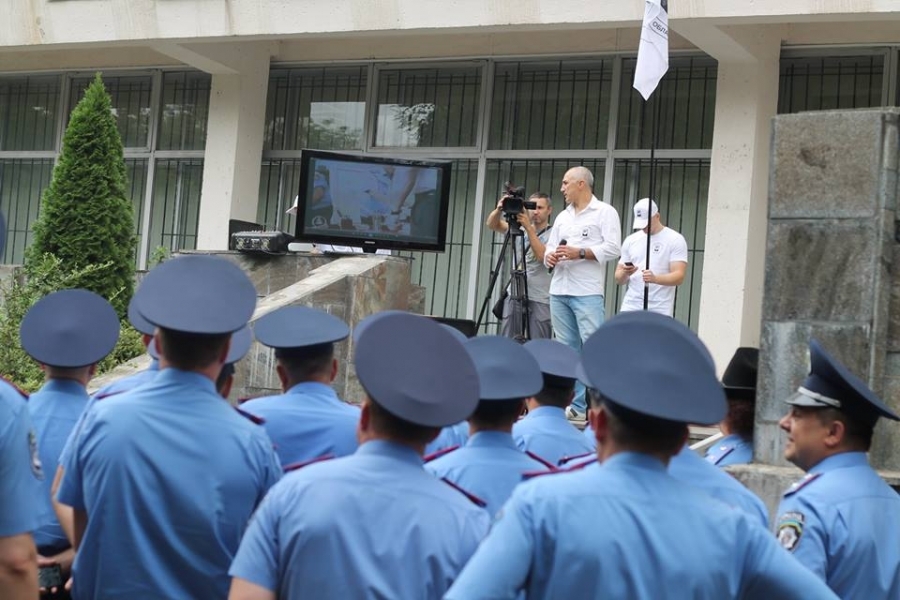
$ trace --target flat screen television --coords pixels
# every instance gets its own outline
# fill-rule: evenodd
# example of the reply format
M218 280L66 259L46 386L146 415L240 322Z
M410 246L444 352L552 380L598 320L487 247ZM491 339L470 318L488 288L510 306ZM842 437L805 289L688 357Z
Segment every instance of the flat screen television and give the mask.
M301 156L296 228L296 237L302 241L358 247L367 252L374 252L379 249L443 252L445 248L450 186L451 162L365 156L303 149Z

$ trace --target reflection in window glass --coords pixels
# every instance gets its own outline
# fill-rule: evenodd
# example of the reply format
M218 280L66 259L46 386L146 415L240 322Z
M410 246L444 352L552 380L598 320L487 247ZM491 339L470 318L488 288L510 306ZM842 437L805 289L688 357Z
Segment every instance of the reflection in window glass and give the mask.
M126 192L132 203L134 219L135 231L137 235L137 240L136 248L140 248L141 230L141 225L143 221L143 216L144 200L147 183L148 169L148 159L125 159L127 175L126 188Z
M884 55L864 56L785 58L781 59L778 113L791 113L803 111L863 108L881 106L882 97Z
M152 80L150 76L103 76L103 82L112 100L112 110L123 144L127 148L146 148L148 144L151 103L151 90ZM70 109L75 107L94 77L83 77L72 80L70 99Z
M636 59L623 59L616 147L620 149L647 149L651 147L654 132L653 117L659 103L656 147L662 149L711 149L712 142L717 76L717 63L710 57L671 57L669 70L647 103L632 86Z
M168 72L163 75L163 82L158 149L163 150L204 150L206 137L211 84L211 75L197 72Z
M148 256L161 246L172 252L196 247L203 166L203 159L171 159L157 161L154 176L148 251Z
M696 331L698 325L700 294L706 226L707 202L710 164L708 160L689 159L685 160L656 160L655 196L663 223L682 234L687 241L689 262L685 280L677 289L674 317ZM612 204L619 212L623 228L623 238L632 232L633 206L636 201L649 195L650 162L646 160L621 160L615 162L612 196ZM626 287L612 284L607 279L607 310L618 311Z
M269 150L298 150L305 148L328 150L360 150L363 146L367 68L363 67L340 68L273 70L269 80L264 147Z
M550 224L565 207L563 196L559 190L563 176L568 169L575 166L586 166L594 176L594 195L602 199L605 161L601 159L535 159L531 160L488 160L486 170L482 223L486 220L489 213L495 208L500 197L503 184L508 180L518 186L524 186L526 197L540 191L550 195L552 209ZM502 247L504 236L495 233L485 227L482 231L481 252L479 257L476 296L476 319L487 294L491 271L495 265ZM507 253L503 269L493 290L489 307L498 299L510 275L511 253ZM498 323L488 309L480 333L497 333Z
M6 243L2 262L8 264L22 264L25 250L31 239L31 225L38 218L41 196L50 183L54 163L53 159L10 159L0 161L0 208L7 221Z
M291 207L299 189L300 163L299 159L286 159L284 160L264 160L261 169L259 196L257 214L257 222L265 225L266 229L282 230L293 235L295 228L295 217L284 212Z
M481 86L481 68L476 66L466 67L419 68L383 70L379 73L375 145L389 147L472 147L476 145L479 117L479 106Z
M495 70L491 112L490 149L606 149L612 72L612 60L597 61L577 61L498 63Z
M56 141L60 80L60 76L35 76L31 77L0 77L0 151L52 151L56 149Z

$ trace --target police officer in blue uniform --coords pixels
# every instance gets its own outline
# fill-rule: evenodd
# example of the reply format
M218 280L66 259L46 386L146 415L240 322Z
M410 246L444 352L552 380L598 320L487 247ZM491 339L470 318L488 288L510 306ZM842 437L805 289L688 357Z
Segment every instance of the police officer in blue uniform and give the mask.
M467 340L464 344L475 365L480 385L480 401L469 420L471 435L465 445L426 463L426 469L438 477L449 481L472 493L485 502L487 511L492 515L499 510L526 473L548 470L552 465L517 448L512 436L513 425L525 409L525 399L537 393L543 387L538 363L520 344L507 337L495 336L484 336Z
M246 325L232 335L228 356L215 383L216 390L223 398L228 399L231 393L232 388L236 371L236 363L240 361L248 352L253 342L253 334L249 325Z
M36 502L42 492L40 483L44 476L39 457L36 434L31 424L24 396L5 381L0 380L0 596L12 598L34 598L38 596L37 557L32 534L39 524Z
M575 369L579 359L577 351L555 340L537 339L526 343L524 347L537 361L543 377L543 386L541 391L528 401L528 414L514 425L513 435L519 448L532 452L555 465L567 458L594 454L594 444L592 439L586 439L566 417L565 412L573 397L576 378Z
M782 545L842 598L900 599L900 498L869 465L866 456L877 420L882 417L895 420L900 418L877 397L868 386L828 353L818 341L809 341L810 373L796 393L786 400L791 409L779 424L786 433L785 458L808 473L786 491L777 512L777 536Z
M105 299L90 291L79 289L70 289L49 294L33 305L26 314L21 324L20 335L22 347L44 370L46 383L28 399L28 410L36 431L41 464L53 473L65 443L88 402L87 383L94 374L97 363L112 351L119 337L119 321L115 310ZM64 577L68 576L74 554L67 536L61 527L51 503L51 478L45 476L40 495L36 502L39 513L39 526L34 535L39 555L39 566L45 568L59 566Z
M265 431L236 413L219 395L213 385L227 359L231 334L246 325L256 304L256 290L241 269L226 259L197 255L167 260L145 276L134 297L137 311L158 329L154 342L160 348L161 371L151 382L96 403L84 420L64 467L65 472L58 495L59 501L75 509L75 554L73 598L225 598L228 585L227 570L251 515L282 471Z
M356 341L354 365L365 394L359 424L361 445L354 455L311 464L286 475L271 491L253 517L231 569L233 580L230 598L246 600L312 598L379 598L428 600L441 598L488 529L489 515L458 490L434 477L423 469L422 456L425 446L446 425L465 419L474 411L479 399L478 377L473 362L460 342L435 322L417 315L390 313L371 319Z
M254 325L255 336L263 345L274 348L278 374L284 394L253 399L241 404L242 409L264 420L264 426L275 447L284 468L325 456L338 457L352 454L358 447L356 432L360 412L359 408L340 400L331 385L337 374L339 366L334 351L334 344L348 337L350 329L342 320L321 310L307 307L293 306L279 309L260 318Z
M735 464L747 464L753 460L753 434L758 363L758 348L742 347L737 349L722 377L722 384L728 400L728 412L724 420L719 425L725 437L708 449L705 459L720 467Z
M620 314L601 326L585 343L582 357L585 373L592 387L590 418L600 446L598 463L576 471L539 477L520 485L495 521L490 532L450 590L446 599L512 598L523 589L529 598L564 598L695 599L746 598L812 599L835 598L828 588L781 549L770 533L751 519L668 475L665 463L684 446L688 436L687 423L716 423L725 413L725 398L707 351L692 332L672 318L650 312L641 311Z

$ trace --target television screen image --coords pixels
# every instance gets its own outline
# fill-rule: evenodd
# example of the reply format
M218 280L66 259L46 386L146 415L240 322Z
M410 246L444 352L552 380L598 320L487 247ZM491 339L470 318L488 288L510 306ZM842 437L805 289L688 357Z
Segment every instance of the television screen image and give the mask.
M301 156L296 237L308 241L361 247L367 252L379 249L443 251L445 246L451 167L450 162L363 156L311 150L304 150Z

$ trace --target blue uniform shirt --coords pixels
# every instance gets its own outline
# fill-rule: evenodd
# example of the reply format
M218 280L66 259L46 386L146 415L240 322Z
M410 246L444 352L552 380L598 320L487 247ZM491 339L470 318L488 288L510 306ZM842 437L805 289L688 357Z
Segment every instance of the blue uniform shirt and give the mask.
M58 495L60 502L88 512L88 524L73 567L74 598L225 598L228 591L227 570L252 513L270 487L280 478L281 468L264 430L239 415L218 395L211 380L199 374L167 368L145 386L95 403L76 436Z
M358 446L356 431L360 414L359 408L340 400L331 386L315 382L304 382L291 387L285 394L252 399L242 404L241 409L265 420L264 427L274 445L283 466L306 461L328 455L338 457L352 454Z
M523 474L527 472L542 471L548 469L545 465L533 459L517 448L510 434L501 432L483 431L472 435L464 446L425 464L425 468L439 478L445 478L484 501L489 514L494 515L505 503L514 489L523 479Z
M95 398L101 398L120 393L126 392L152 380L159 372L159 360L153 359L150 366L146 369L112 382L101 388L91 395Z
M705 456L706 460L719 467L735 464L747 464L753 461L753 447L752 441L733 434L725 437L708 449Z
M229 573L274 592L282 599L307 598L379 598L427 600L441 598L485 534L489 525L489 515L460 493L423 470L421 457L409 447L383 441L368 441L352 456L314 464L289 474L271 491L253 518Z
M469 437L469 427L467 421L463 421L443 428L438 436L430 443L426 446L425 453L426 456L451 448L461 446L465 444Z
M28 408L36 432L41 463L46 466L49 475L44 478L40 495L35 501L39 515L39 528L33 533L36 546L46 552L59 552L67 548L70 544L58 521L51 502L51 486L57 463L68 438L88 402L88 393L82 384L74 380L54 379L46 382L40 389L29 397Z
M36 498L41 492L40 480L44 478L38 453L36 434L32 427L25 401L21 394L4 381L0 381L0 507L0 536L11 536L34 531L38 525L38 512L35 507Z
M681 481L695 486L706 492L711 496L734 508L742 511L765 528L769 525L768 512L763 501L733 477L705 460L686 445L681 451L670 460L668 468L669 474Z
M587 439L568 421L562 408L550 406L541 406L532 410L513 426L513 436L519 449L532 452L556 466L562 458L576 456L592 452L595 447L592 437Z
M662 461L643 454L621 453L607 459L603 465L590 465L581 470L536 478L519 486L494 522L491 531L445 597L450 600L514 598L518 590L526 590L528 598L626 598L633 600L750 598L811 599L835 598L825 585L782 550L766 530L740 512L731 509L667 474Z
M778 510L777 530L778 540L802 563L823 580L842 598L900 598L900 495L888 486L868 464L865 452L849 452L831 456L813 467L805 478L795 484L785 493Z

